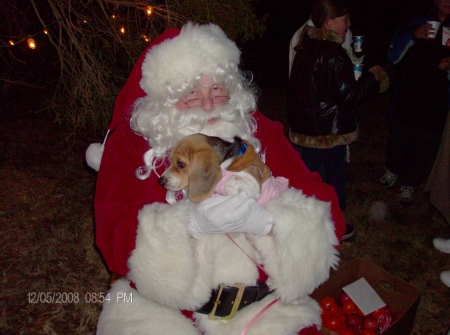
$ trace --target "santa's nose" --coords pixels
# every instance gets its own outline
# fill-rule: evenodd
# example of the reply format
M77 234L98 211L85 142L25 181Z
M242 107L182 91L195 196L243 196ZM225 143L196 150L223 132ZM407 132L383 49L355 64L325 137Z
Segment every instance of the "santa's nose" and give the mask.
M202 109L205 111L211 111L214 107L213 101L212 98L208 97L203 99L203 104Z

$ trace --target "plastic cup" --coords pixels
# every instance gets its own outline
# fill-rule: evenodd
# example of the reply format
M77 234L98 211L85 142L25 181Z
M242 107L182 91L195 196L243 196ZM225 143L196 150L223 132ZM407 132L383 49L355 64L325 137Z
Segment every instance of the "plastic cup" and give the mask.
M353 37L354 51L357 52L362 52L362 44L364 41L364 36L355 36Z
M362 73L364 64L354 64L353 66L355 78L355 80L358 80L360 77Z
M437 21L428 21L426 22L432 26L429 31L427 35L427 37L431 38L435 38L441 24L441 22Z

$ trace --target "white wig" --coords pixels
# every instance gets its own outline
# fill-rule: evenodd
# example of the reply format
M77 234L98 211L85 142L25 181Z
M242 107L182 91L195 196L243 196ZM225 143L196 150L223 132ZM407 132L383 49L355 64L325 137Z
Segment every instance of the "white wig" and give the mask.
M238 67L240 52L235 43L226 37L225 33L215 24L202 25L188 23L181 30L179 35L171 39L166 40L150 49L146 56L142 66L142 78L140 82L141 87L147 95L136 102L131 120L131 126L134 131L148 140L152 148L144 157L145 165L153 169L160 164L177 141L187 135L195 133L202 133L231 139L236 136L251 140L259 151L260 146L258 141L252 138L252 134L256 131L256 123L251 113L256 109L256 93ZM202 76L211 77L215 83L223 85L231 97L227 104L215 107L212 112L205 112L200 109L178 110L174 104L185 95L191 92ZM212 118L219 118L215 124L210 125L206 122Z

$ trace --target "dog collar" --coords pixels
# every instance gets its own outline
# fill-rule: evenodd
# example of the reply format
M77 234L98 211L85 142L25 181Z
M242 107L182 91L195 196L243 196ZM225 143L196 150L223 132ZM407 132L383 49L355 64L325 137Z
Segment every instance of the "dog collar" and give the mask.
M247 148L247 143L244 142L236 156L237 157L241 156L242 155L246 152Z

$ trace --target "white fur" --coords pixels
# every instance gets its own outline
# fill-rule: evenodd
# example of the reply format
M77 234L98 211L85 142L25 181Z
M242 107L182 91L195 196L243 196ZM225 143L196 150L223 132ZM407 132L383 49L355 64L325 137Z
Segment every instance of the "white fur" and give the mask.
M251 259L223 234L207 234L198 239L190 238L188 228L193 204L187 201L171 205L155 203L144 207L139 214L139 226L137 232L136 248L129 259L130 278L139 290L134 293L139 296L132 306L114 302L104 304L98 327L98 334L153 334L157 335L176 334L194 334L188 319L181 321L179 309L196 310L209 300L210 291L220 284L231 285L235 283L254 285L259 277L258 269ZM247 236L243 234L231 234L234 240L253 258L261 261L269 274L268 284L275 291L264 299L241 310L233 319L225 321L209 321L205 315L196 313L196 325L207 335L239 335L256 314L274 299L280 299L248 330L247 335L268 334L287 335L296 334L300 329L315 324L320 325L320 310L317 303L308 296L317 286L328 278L330 267L335 267L339 259L335 247L338 243L330 219L329 204L304 196L300 190L290 189L269 202L267 209L276 222L274 236ZM125 289L123 281L111 288L111 294ZM164 313L164 319L156 317Z
M147 54L143 63L142 68L143 76L140 82L141 87L147 95L164 99L168 97L168 88L177 91L184 91L185 87L192 84L192 81L200 75L215 75L219 68L221 73L227 71L230 66L237 68L240 56L240 52L235 43L227 37L223 31L216 25L212 24L204 25L200 25L188 23L181 30L179 36L164 41L156 47L152 48Z
M231 196L239 194L241 191L245 191L250 198L257 199L261 196L261 185L257 181L250 173L244 171L240 171L235 173L226 180L224 186L227 195L231 195Z
M306 197L301 191L291 188L282 193L279 197L270 201L266 209L275 222L273 236L254 236L256 247L260 252L264 261L264 266L270 274L269 282L271 287L277 289L277 294L283 302L290 303L296 299L305 297L310 294L322 283L328 279L330 268L337 268L339 260L339 254L335 247L339 244L335 234L330 212L330 203L326 203L311 197Z
M102 156L103 152L103 147L101 143L92 143L92 145L91 143L86 151L85 156L85 157L87 165L96 171L98 171L100 166Z
M167 335L171 334L188 335L199 335L197 330L191 320L185 317L178 311L176 312L172 309L158 304L151 300L144 297L136 290L130 287L129 283L126 280L122 279L115 282L109 292L108 299L103 305L97 328L97 334L120 335Z

